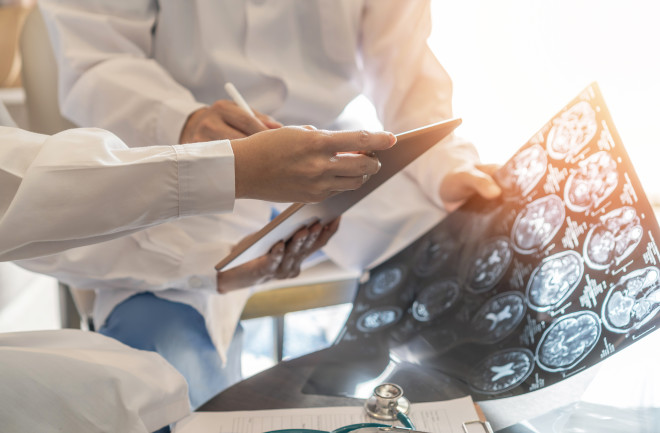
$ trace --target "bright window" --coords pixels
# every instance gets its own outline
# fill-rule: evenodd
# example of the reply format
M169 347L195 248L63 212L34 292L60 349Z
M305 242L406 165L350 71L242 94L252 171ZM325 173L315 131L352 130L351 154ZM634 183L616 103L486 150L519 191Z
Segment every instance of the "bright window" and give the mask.
M454 114L465 121L457 132L473 141L478 148L484 162L503 162L524 143L552 116L592 81L598 82L619 133L648 195L660 205L660 177L657 166L660 161L660 27L660 2L649 0L463 0L457 1L433 0L434 30L429 42L437 57L452 77L454 84Z

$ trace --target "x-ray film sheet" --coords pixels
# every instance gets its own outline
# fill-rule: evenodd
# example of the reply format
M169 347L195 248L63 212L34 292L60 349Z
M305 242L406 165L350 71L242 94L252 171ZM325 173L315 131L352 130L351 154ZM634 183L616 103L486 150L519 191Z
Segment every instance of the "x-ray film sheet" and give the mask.
M327 352L327 361L316 370L302 391L310 393L367 397L376 383L391 381L402 385L412 400L453 398L470 393L477 400L512 396L543 388L573 375L619 351L656 328L660 306L659 227L595 82L543 126L495 175L504 192L500 200L490 201L475 197L397 255L370 271L370 278L359 286L352 311L335 344Z

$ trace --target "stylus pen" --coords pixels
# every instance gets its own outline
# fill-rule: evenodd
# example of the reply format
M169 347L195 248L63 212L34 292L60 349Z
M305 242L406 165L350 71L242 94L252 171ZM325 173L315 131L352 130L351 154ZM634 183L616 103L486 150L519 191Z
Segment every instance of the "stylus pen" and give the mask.
M227 82L224 87L226 91L235 103L245 111L253 117L256 117L254 113L250 107L242 96L236 88L231 82Z

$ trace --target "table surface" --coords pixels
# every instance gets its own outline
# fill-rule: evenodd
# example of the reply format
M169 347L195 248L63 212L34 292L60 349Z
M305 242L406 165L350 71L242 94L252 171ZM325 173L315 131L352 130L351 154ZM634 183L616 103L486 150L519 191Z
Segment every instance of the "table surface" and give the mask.
M340 406L361 406L365 401L361 399L335 396L305 394L301 390L320 363L326 359L327 349L290 360L284 361L258 374L236 384L220 393L197 410L200 411L232 411ZM527 419L533 418L549 411L579 400L582 393L591 381L599 366L597 365L572 377L550 387L518 396L489 401L479 402L480 408L495 430L503 428ZM434 386L429 386L430 393L418 399L414 396L410 398L411 402L422 401L443 400L443 397L432 399ZM406 384L400 383L405 392Z
M362 405L363 401L359 399L343 397L304 394L300 391L322 358L324 351L320 351L294 359L282 362L269 369L236 384L217 395L199 409L199 411L224 411L313 407Z

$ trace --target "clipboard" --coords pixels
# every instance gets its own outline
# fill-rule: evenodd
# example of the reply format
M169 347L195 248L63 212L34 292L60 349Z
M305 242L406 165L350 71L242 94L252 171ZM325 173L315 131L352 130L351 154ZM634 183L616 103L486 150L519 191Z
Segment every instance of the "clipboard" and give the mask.
M274 244L281 240L287 240L298 230L317 221L326 224L339 216L390 178L426 151L450 134L463 121L459 118L454 118L429 125L396 135L397 143L391 148L375 152L381 164L380 170L358 189L339 193L320 202L311 204L295 203L287 208L260 230L242 239L214 268L218 271L240 265L266 254Z

